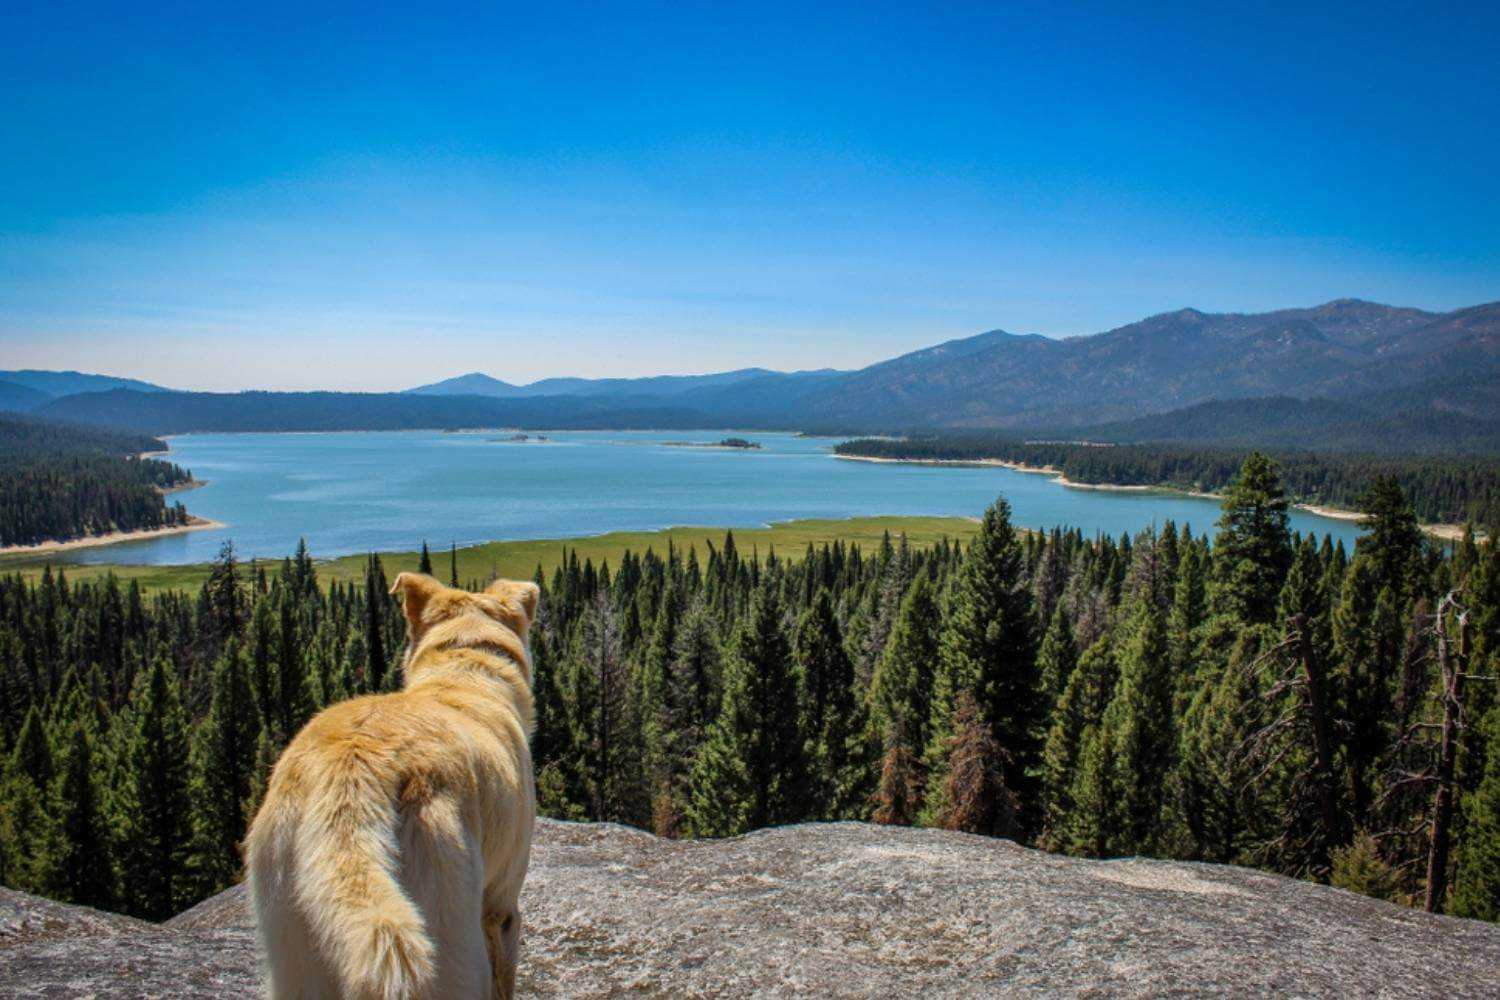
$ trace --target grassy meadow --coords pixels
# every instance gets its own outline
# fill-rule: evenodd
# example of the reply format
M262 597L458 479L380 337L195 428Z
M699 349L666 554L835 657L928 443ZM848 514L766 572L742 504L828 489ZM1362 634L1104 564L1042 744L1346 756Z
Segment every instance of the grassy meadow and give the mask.
M495 577L531 578L539 564L549 577L567 551L577 551L579 558L617 565L624 551L665 550L669 542L681 549L696 547L703 558L709 544L721 546L727 529L720 527L680 527L656 531L622 532L568 539L498 541L457 549L459 579L465 581ZM807 546L841 540L870 550L888 531L893 538L905 534L910 545L923 549L945 538L966 540L977 531L977 521L967 518L886 516L842 519L812 519L783 522L764 528L732 529L741 553L776 551L781 557L800 558ZM137 580L146 591L198 588L209 573L209 564L147 566L120 564L61 564L71 580L103 577L111 572L122 581ZM364 580L364 554L317 561L321 582ZM0 560L0 574L18 573L30 579L38 578L49 561L58 566L60 560L31 556ZM420 552L416 550L379 553L388 576L419 567ZM431 553L436 574L445 580L449 571L449 551L436 549Z

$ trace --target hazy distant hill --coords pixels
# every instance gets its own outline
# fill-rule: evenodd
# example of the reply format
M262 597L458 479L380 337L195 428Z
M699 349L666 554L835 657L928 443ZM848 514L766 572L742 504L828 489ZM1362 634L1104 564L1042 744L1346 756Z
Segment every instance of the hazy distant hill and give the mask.
M594 396L606 398L672 397L703 389L714 389L763 379L768 377L798 382L834 374L832 369L809 372L782 373L760 368L747 368L728 372L699 375L666 375L637 378L612 378L594 379L561 377L545 379L525 385L513 385L480 372L475 372L409 390L412 394L435 395L478 395L502 398L530 398L548 396Z
M168 392L172 390L140 380L72 371L14 370L0 372L0 381L35 390L49 397L57 397L81 393L107 391L113 389L130 389L143 392Z
M408 394L427 395L474 395L498 398L514 398L525 394L525 390L521 387L494 378L481 372L474 372L408 390Z

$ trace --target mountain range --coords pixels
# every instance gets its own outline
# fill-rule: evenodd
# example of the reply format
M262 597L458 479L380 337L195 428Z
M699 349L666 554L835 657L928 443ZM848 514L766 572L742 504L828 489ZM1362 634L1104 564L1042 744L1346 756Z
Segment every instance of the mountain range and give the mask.
M1442 314L1348 299L1313 307L1260 314L1215 314L1186 309L1158 315L1099 334L1058 340L997 330L923 349L855 371L773 372L757 368L708 376L626 380L547 380L521 389L475 374L411 391L503 393L486 390L488 383L528 395L571 394L616 398L653 396L748 426L777 421L868 429L965 427L1064 428L1135 418L1212 401L1285 395L1300 398L1348 399L1439 380L1446 382L1500 372L1500 302ZM1466 395L1451 401L1462 409Z
M842 374L833 369L786 373L760 368L748 368L726 372L701 375L666 375L637 378L609 378L591 379L566 377L548 378L524 385L513 385L480 372L475 372L407 390L412 395L474 395L508 399L553 396L587 396L607 398L652 396L665 398L678 396L693 390L719 388L768 377L797 380Z
M1160 314L1103 333L1059 339L996 330L939 344L855 370L775 371L758 367L713 374L607 379L553 378L521 386L478 372L396 393L178 393L141 383L77 383L106 376L0 371L0 402L9 382L23 407L44 416L164 433L192 430L311 429L490 426L573 427L714 427L861 432L988 428L1101 440L1159 440L1252 443L1263 433L1276 433L1284 444L1317 448L1319 431L1336 429L1337 447L1430 450L1462 450L1500 440L1500 302L1440 314L1346 298L1313 307L1254 314L1208 313L1189 308Z

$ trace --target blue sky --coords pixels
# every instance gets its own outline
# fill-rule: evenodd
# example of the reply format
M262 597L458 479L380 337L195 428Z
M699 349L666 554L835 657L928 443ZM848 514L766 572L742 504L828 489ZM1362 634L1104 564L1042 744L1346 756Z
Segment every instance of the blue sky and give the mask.
M994 327L1057 336L1091 333L1180 306L1245 312L1353 296L1442 310L1500 298L1500 16L1495 5L1061 5L937 4L257 5L213 15L192 4L14 6L6 11L0 63L0 366L97 369L189 388L398 388L478 368L516 382L555 374L628 375L741 367L848 367Z

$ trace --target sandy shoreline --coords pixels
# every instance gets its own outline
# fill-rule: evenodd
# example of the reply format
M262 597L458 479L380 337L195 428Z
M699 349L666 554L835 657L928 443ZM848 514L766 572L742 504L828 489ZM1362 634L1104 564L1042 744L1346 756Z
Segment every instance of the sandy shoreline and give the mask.
M29 545L16 545L0 547L0 556L38 555L135 541L146 540L178 534L223 528L228 526L217 521L190 515L191 521L185 525L162 528L112 532L105 534L61 541L52 540Z
M835 454L836 458L854 461L901 464L1003 467L1019 472L1051 475L1060 486L1074 489L1119 492L1160 492L1212 500L1222 500L1224 495L1217 493L1185 490L1167 486L1080 483L1070 480L1058 470L1051 466L1038 467L997 459L953 460L933 459L907 459ZM1295 508L1312 515L1347 522L1360 522L1367 516L1361 512L1316 504L1294 503ZM1439 524L1421 524L1421 529L1430 536L1445 541L1455 541L1463 538L1464 526L1460 524Z

